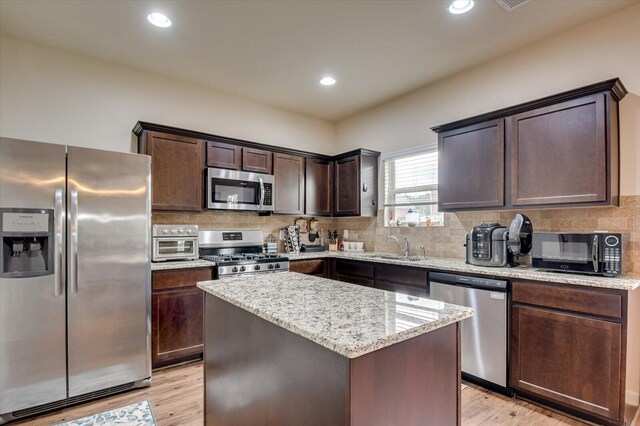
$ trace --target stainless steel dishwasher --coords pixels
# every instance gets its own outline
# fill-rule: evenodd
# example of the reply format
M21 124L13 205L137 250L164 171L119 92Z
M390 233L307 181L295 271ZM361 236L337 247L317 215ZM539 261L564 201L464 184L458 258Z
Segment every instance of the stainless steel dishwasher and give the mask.
M432 272L429 276L429 284L430 298L448 303L470 307L474 309L474 316L462 321L461 328L461 365L464 379L509 394L513 393L507 389L507 295L508 281L444 273Z

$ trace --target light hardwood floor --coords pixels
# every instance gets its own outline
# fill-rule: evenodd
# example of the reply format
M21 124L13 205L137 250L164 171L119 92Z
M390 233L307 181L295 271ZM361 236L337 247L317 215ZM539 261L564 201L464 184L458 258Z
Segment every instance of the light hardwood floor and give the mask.
M132 391L93 402L80 405L29 420L15 423L17 425L47 426L124 406L145 400L151 403L158 426L201 426L203 422L203 362L197 362L186 365L154 372L152 386L148 388ZM462 392L462 425L513 425L542 426L567 425L577 426L586 424L541 408L520 400L508 398L471 385Z

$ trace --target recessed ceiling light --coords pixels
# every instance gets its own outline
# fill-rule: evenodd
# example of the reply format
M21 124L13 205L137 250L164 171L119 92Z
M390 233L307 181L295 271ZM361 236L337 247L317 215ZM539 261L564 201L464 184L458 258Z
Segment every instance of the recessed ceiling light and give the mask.
M336 81L333 77L327 76L325 77L324 77L320 80L320 84L327 86L335 85Z
M467 12L474 7L474 0L455 0L449 5L448 11L453 14L462 14Z
M152 24L159 27L166 28L171 26L172 24L171 20L165 15L161 13L152 13L147 16L148 21Z

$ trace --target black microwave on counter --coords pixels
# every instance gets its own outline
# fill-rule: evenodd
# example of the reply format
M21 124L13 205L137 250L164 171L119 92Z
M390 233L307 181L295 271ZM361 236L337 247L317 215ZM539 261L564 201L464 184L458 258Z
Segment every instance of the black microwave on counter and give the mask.
M618 276L622 274L622 237L620 233L597 232L590 233L534 233L532 244L532 267L552 271L559 271L607 276Z

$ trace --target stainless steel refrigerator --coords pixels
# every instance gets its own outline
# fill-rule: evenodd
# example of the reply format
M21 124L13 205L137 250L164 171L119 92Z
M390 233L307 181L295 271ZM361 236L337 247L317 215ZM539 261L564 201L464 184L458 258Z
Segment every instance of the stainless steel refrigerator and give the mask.
M0 424L21 417L136 387L147 386L151 377L150 341L150 240L150 160L148 156L10 139L0 137L0 233L2 261L0 265Z

